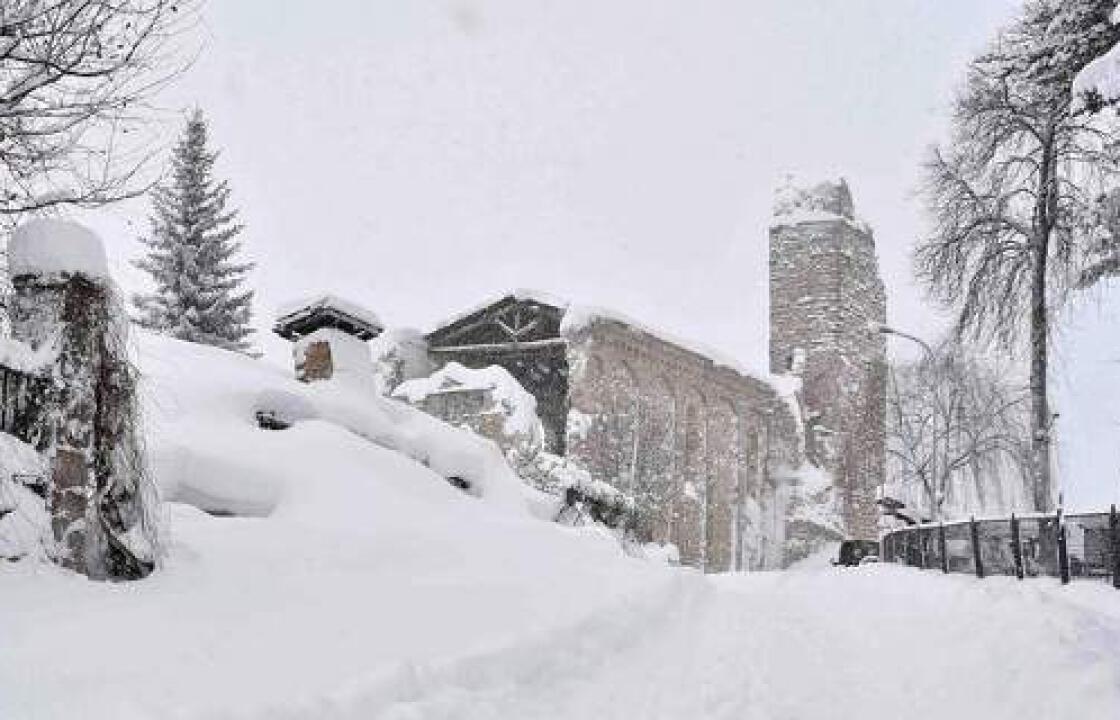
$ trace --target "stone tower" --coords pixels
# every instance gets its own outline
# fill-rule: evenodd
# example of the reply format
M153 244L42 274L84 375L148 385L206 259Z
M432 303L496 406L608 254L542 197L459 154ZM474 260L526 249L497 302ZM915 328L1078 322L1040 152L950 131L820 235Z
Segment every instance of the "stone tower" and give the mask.
M833 473L836 504L849 537L875 538L877 529L876 489L883 481L885 457L885 409L886 375L885 341L874 325L885 322L885 290L878 271L873 235L869 227L856 218L849 185L843 179L803 189L789 185L778 190L770 232L770 364L772 373L794 373L802 377L801 401L806 425L806 452L810 460Z

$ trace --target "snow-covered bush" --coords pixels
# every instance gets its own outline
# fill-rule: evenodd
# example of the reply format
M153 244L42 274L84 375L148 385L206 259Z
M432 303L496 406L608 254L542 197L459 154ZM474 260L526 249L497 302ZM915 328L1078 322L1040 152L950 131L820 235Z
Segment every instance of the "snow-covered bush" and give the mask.
M13 560L27 558L45 560L51 556L54 546L45 498L47 467L45 460L33 447L6 433L0 433L0 560Z
M390 395L405 381L426 377L434 370L428 354L427 343L422 333L417 330L409 328L393 328L385 331L369 343L373 366L374 377L380 392L385 395Z

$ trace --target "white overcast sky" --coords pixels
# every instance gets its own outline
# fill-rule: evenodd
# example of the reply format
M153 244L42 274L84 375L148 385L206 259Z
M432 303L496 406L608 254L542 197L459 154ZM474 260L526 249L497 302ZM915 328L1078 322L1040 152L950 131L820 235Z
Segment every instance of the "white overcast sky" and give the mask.
M256 271L258 325L265 331L277 303L327 290L369 305L389 324L429 328L442 317L515 286L538 288L584 303L608 306L761 366L765 361L767 230L773 187L786 171L809 177L847 176L860 214L875 228L892 324L932 338L943 326L910 280L909 251L924 227L921 206L914 195L922 152L944 134L947 101L966 61L1010 14L1013 0L408 0L209 0L198 29L199 60L160 100L175 111L197 102L207 112L221 157L217 171L231 181ZM1081 314L1060 348L1060 392L1059 455L1068 496L1078 506L1120 500L1119 302ZM127 288L140 282L126 260L136 254L146 211L142 202L100 212L94 222L108 236L118 277ZM261 342L270 356L287 363L285 344L262 331Z

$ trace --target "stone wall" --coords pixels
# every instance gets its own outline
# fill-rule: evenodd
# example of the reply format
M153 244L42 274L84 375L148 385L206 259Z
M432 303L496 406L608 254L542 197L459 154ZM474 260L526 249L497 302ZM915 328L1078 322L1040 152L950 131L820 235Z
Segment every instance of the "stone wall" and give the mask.
M568 457L635 498L639 507L641 530L648 539L677 544L683 563L713 572L778 566L782 560L782 492L777 483L778 467L796 468L800 463L796 422L786 404L766 382L745 375L619 321L600 319L568 337L570 404L567 439Z
M859 537L874 537L877 531L876 488L883 483L886 361L884 339L870 324L885 322L885 291L879 275L872 231L856 219L848 186L842 181L780 195L770 236L770 361L772 372L796 371L803 379L801 399L806 417L806 450L810 460L828 469L833 475L847 534Z

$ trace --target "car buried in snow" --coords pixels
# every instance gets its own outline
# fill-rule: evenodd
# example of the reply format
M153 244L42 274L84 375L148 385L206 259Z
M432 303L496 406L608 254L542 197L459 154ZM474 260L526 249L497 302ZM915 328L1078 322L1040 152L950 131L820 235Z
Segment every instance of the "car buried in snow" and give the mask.
M865 564L875 563L879 562L880 550L878 541L872 540L849 539L841 542L837 559L832 561L834 566L847 567L854 567Z

